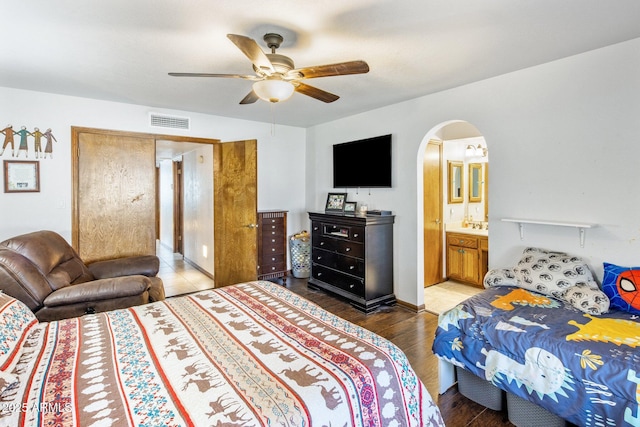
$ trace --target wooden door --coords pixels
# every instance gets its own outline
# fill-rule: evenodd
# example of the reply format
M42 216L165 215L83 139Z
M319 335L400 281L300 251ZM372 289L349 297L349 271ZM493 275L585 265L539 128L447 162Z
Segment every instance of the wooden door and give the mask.
M183 165L182 161L175 161L172 163L173 187L173 252L183 254L183 239L184 227L183 216L184 202L183 198L184 194L183 189Z
M442 282L443 278L442 269L442 256L443 246L442 242L443 222L441 218L442 212L442 174L441 170L442 142L433 140L426 145L423 164L423 224L424 246L424 286L427 287Z
M120 132L73 128L73 139L74 145L74 175L73 180L74 190L73 245L85 262L89 262L123 256L151 254L155 254L156 196L155 138Z
M255 139L250 141L227 142L214 145L214 273L216 288L250 280L256 280L257 276L257 147Z

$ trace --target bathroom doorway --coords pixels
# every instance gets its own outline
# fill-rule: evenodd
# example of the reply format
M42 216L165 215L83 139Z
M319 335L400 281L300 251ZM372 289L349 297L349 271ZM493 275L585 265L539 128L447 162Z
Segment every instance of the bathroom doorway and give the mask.
M428 133L420 161L422 165L422 237L423 284L425 288L444 282L448 279L447 262L447 248L446 231L452 230L477 233L480 228L488 230L488 149L483 136L473 125L464 121L451 121L439 125ZM479 256L475 268L486 261L486 251L484 259ZM451 164L455 165L455 177L450 177Z

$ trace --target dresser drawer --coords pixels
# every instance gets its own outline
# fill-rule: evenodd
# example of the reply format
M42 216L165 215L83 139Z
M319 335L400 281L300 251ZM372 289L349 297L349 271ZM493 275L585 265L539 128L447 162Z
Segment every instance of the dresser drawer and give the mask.
M364 261L359 258L350 257L341 255L334 252L331 252L319 249L314 249L312 256L312 260L314 263L360 277L364 277Z
M284 234L284 230L282 226L277 226L270 224L268 225L263 225L261 231L263 238L265 238L269 236L273 237L277 237L281 239Z
M331 237L321 236L314 240L312 246L329 251L333 251L341 254L363 259L364 253L363 243L354 242L349 240L338 239Z
M284 259L280 256L279 260L273 261L266 260L265 264L259 266L260 270L259 274L266 274L276 272L280 272L285 270L285 263Z
M335 224L322 223L317 231L314 226L314 230L319 235L328 236L340 239L348 240L356 242L364 242L364 227Z
M469 248L478 248L478 241L477 237L461 235L462 234L447 234L447 244L451 245L464 247Z
M284 245L283 241L283 237L281 233L274 235L263 235L261 243L263 249L266 254L272 252L272 248L277 247L279 253L282 253Z
M314 263L312 267L312 276L316 279L330 284L336 287L360 297L364 297L365 292L364 279L348 275L322 266Z

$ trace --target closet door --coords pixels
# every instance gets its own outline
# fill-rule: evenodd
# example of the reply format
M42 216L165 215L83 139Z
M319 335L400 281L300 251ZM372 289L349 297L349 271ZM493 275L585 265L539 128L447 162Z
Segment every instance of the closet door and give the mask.
M156 195L155 184L155 139L146 135L95 129L73 128L74 155L73 182L74 187L73 244L82 259L87 262L123 256L136 255L155 254Z

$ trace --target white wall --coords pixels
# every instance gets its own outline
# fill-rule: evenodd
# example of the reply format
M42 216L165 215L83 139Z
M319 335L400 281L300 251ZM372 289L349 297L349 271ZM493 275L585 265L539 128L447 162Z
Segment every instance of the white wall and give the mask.
M174 235L174 212L173 169L173 161L170 159L163 159L158 165L160 172L159 182L160 198L159 204L160 208L160 234L159 239L162 245L174 251L173 243Z
M183 221L184 225L183 236L183 256L214 276L214 233L213 220L214 216L213 207L213 170L213 145L204 145L183 155L183 186L184 190L183 197L184 204L183 209Z
M392 189L372 191L371 196L348 195L351 200L367 202L371 208L390 209L396 214L394 249L394 282L396 296L401 300L418 305L423 303L421 211L422 207L421 160L425 145L433 129L450 120L464 120L475 126L485 138L491 158L489 177L490 267L512 266L525 246L537 246L566 251L586 257L598 278L602 278L602 261L607 261L629 266L640 264L640 198L636 197L637 176L640 164L640 55L640 38L627 42L346 118L307 129L307 206L309 210L323 210L327 192L331 191L331 144L389 133L393 134L394 185ZM506 217L516 217L597 223L598 227L587 231L585 246L580 248L577 230L542 226L528 226L524 240L520 240L517 225L499 221Z
M53 159L40 160L41 191L37 193L0 193L0 240L19 234L41 229L55 230L70 241L71 235L71 157L70 148L71 126L85 127L220 139L224 141L258 139L258 209L289 209L288 234L306 227L304 168L306 129L276 125L274 133L272 124L240 120L182 111L157 109L152 107L95 100L0 87L0 119L4 125L12 124L16 130L25 125L29 131L38 126L41 130L51 128L58 142L54 143ZM149 126L149 111L191 118L191 130L164 129ZM2 159L10 159L10 152L6 151Z

